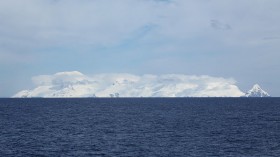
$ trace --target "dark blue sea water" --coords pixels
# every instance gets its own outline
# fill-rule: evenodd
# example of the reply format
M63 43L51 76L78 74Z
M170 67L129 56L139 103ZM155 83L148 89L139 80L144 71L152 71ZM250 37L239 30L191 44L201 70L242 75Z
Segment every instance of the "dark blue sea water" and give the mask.
M274 98L173 98L137 98L124 98L108 99L94 98L92 99L0 99L0 157L19 156L68 156L141 157L152 157L157 156L161 157L192 156L232 156L243 157L271 156L280 157L280 98Z

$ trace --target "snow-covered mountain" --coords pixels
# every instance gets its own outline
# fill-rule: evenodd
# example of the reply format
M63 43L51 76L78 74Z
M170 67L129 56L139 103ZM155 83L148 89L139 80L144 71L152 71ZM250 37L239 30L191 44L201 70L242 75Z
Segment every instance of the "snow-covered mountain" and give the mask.
M255 84L252 89L248 91L245 95L245 97L270 97L270 95L265 91L257 84Z
M102 74L91 76L87 76L77 71L73 71L71 72L62 72L51 75L43 75L35 77L32 79L36 86L34 89L21 91L14 95L14 97L239 97L244 95L235 84L234 79L229 79L206 76L195 76L174 74L160 75L141 75L143 76L128 74Z

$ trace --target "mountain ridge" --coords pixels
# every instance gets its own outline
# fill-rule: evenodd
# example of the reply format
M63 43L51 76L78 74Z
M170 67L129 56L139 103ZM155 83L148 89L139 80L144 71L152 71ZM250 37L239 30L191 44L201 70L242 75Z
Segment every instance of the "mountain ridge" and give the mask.
M124 73L118 74L100 74L92 76L88 76L76 71L71 72L60 72L53 75L41 75L33 78L33 82L37 86L33 89L20 91L12 97L238 97L245 94L235 85L235 80L229 78L213 77L205 75L200 76L192 75L175 74L153 75L149 74L141 75L136 75Z
M27 90L23 90L15 94L13 97L19 97L23 98L34 97L60 98L67 97L270 97L270 95L257 84L254 85L252 89L245 93L240 90L235 84L235 81L232 79L218 78L205 75L201 76L173 74L159 75L153 75L147 74L142 76L129 74L101 74L93 76L87 76L77 71L70 72L60 72L53 75L41 75L33 78L33 82L38 86L33 89Z

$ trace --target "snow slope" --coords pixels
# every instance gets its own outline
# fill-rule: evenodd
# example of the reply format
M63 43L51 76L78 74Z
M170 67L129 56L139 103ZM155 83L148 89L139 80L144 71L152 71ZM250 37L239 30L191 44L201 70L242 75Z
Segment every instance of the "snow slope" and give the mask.
M160 75L143 75L141 76L129 74L102 74L91 76L87 76L77 71L70 72L62 72L51 75L43 75L32 78L37 88L29 90L23 90L14 95L14 97L238 97L244 95L235 84L234 79L229 79L206 76L194 76L174 74Z
M252 89L248 91L245 95L245 97L270 97L270 95L265 91L257 84L255 84Z

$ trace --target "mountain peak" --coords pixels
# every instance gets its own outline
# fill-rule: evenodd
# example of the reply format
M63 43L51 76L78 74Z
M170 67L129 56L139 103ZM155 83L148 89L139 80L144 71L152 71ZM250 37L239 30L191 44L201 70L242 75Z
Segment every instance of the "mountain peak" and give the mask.
M270 97L270 95L259 86L261 85L255 84L252 89L248 91L245 95L247 97Z
M261 89L260 85L259 84L255 84L252 89Z

